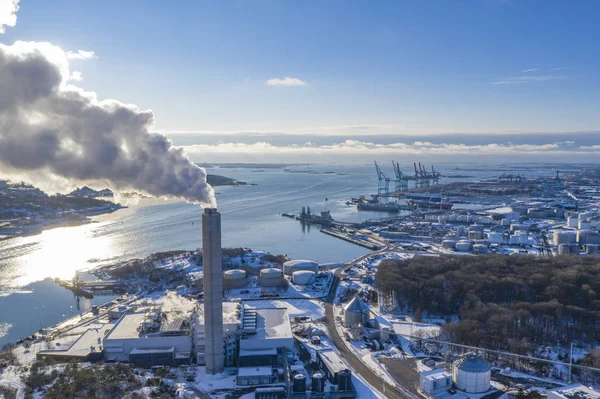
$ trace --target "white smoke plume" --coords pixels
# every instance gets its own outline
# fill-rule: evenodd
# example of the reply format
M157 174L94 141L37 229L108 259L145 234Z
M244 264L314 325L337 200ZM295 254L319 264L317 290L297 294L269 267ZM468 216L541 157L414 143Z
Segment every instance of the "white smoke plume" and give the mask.
M150 133L149 129L154 125L152 111L140 111L137 107L114 100L97 100L95 93L88 92L67 83L71 76L67 54L60 48L47 43L17 41L11 46L0 44L0 173L6 176L18 176L34 183L46 182L46 186L62 187L64 183L106 185L117 191L133 190L159 197L174 197L205 205L215 206L214 190L206 183L206 171L192 163L181 149L176 147L163 135Z

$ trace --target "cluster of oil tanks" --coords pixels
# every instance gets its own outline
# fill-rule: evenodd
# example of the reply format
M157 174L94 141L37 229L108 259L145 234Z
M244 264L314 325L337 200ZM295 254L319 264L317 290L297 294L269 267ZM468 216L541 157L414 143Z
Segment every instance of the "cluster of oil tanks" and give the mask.
M276 268L265 268L260 270L258 280L259 285L265 287L273 287L280 286L285 280L284 274L291 276L293 283L299 285L306 285L314 282L318 271L318 263L313 261L305 260L294 260L283 263L283 270ZM249 282L248 274L245 270L237 269L224 271L224 282L226 286L233 288L242 288L247 286Z
M326 380L326 376L321 372L317 372L312 375L311 382L311 393L316 394L320 394L325 393ZM292 381L292 389L294 393L305 393L307 389L306 376L302 373L298 373L293 376Z
M598 227L598 219L595 214L588 212L583 212L578 214L572 214L567 217L566 226L577 230L557 230L553 232L553 243L557 248L558 255L580 254L580 247L585 247L585 254L594 254L598 253L598 249L600 242L600 234L597 229Z

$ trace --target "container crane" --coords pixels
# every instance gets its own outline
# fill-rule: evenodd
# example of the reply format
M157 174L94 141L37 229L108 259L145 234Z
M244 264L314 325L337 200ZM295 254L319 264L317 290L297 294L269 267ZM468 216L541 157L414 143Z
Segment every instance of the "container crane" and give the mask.
M375 160L375 164L378 180L378 195L383 195L381 194L387 195L389 192L389 186L391 179L381 170L376 161Z
M394 172L396 177L395 184L395 190L398 191L404 191L408 189L408 177L403 174L400 170L399 164L392 161L393 167Z

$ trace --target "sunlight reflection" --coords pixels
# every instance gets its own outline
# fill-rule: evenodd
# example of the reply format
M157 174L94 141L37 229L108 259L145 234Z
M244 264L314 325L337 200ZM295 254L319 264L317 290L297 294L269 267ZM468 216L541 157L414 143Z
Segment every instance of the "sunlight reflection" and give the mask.
M92 240L93 230L99 226L90 224L86 226L57 228L43 232L39 238L40 249L26 257L26 262L16 282L17 286L24 286L28 284L48 277L66 279L72 278L77 270L88 268L90 259L101 259L109 257L113 250L112 237L96 237Z

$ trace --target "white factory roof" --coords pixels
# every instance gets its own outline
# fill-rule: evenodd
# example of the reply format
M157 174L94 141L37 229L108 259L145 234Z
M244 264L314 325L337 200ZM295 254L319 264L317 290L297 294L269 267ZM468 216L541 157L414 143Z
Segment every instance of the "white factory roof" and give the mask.
M238 377L249 377L258 376L271 375L273 371L272 372L272 367L268 366L262 366L260 367L240 367L238 370Z
M240 349L254 350L261 349L275 348L284 346L289 347L293 346L293 338L289 316L286 308L261 308L252 310L247 316L250 317L255 313L256 321L255 328L245 338L240 341Z
M432 369L434 370L425 371L421 373L420 372L420 377L429 380L433 381L438 380L444 378L451 377L451 374L446 371L442 369Z
M140 312L138 313L132 313L126 314L118 321L113 329L109 333L104 339L132 339L137 338L140 336L138 328L144 320L145 316L145 312Z
M325 349L318 351L318 354L326 365L329 370L333 373L336 373L349 368L342 360L338 354L332 349Z
M102 347L101 343L104 336L105 332L113 328L114 324L108 323L99 328L90 328L66 350L45 350L38 352L42 354L53 354L63 356L84 357L92 353L91 347L94 347L95 351L101 351Z
M277 349L275 348L269 348L271 349L255 350L240 350L239 355L239 357L248 356L256 356L267 355L271 356L273 355L277 355Z
M596 399L600 398L600 392L593 389L580 384L576 384L567 386L554 389L548 391L550 398L550 392L552 395L552 397L556 397L566 399Z

